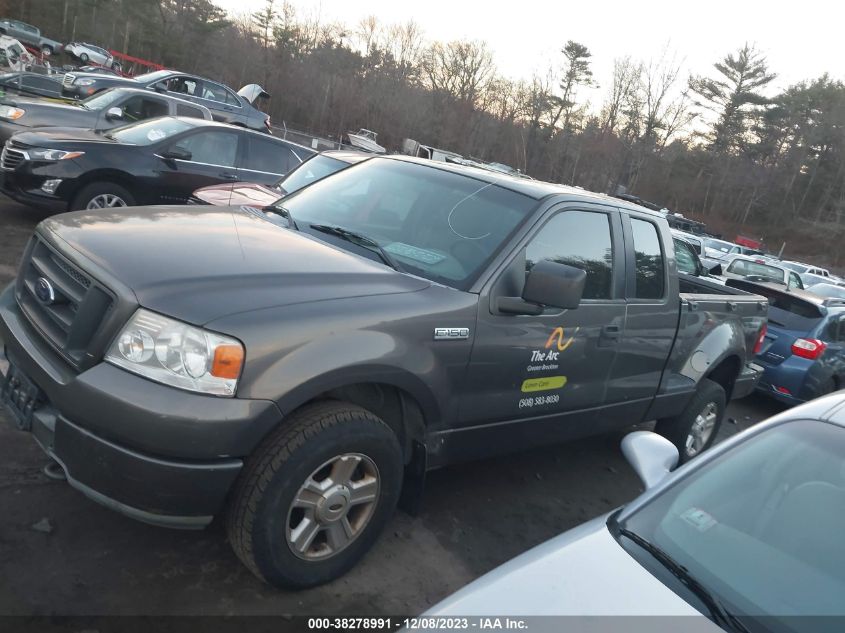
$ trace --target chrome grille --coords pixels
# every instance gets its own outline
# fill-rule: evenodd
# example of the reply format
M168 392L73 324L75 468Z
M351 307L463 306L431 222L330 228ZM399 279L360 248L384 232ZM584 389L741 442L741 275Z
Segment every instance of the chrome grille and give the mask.
M76 76L75 75L70 73L66 73L63 78L63 79L62 83L64 87L68 87L72 86L73 83L76 78Z
M100 327L113 302L111 295L87 275L66 259L39 237L35 236L25 254L18 277L16 294L18 302L27 318L45 337L50 343L74 365L78 366L85 358L85 353L92 339ZM45 281L50 291L45 291Z
M26 152L16 149L10 148L8 141L3 150L1 155L0 153L0 166L3 170L10 171L14 170L23 162L29 158Z

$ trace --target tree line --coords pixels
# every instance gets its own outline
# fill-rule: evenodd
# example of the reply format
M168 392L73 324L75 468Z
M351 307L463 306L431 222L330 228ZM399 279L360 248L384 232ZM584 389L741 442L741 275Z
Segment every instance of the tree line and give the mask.
M210 0L0 0L3 15L35 23L50 37L64 41L84 39L171 67L221 80L237 89L247 83L260 83L273 97L263 105L274 123L337 138L348 130L364 127L378 131L380 143L397 150L405 137L473 157L509 164L536 178L612 194L626 191L701 221L730 239L738 232L764 238L775 251L785 239L790 257L808 257L833 267L845 265L845 254L840 246L845 233L845 84L826 75L807 79L772 95L775 72L755 47L745 44L716 61L705 76L686 76L681 59L667 48L657 59L640 60L633 56L616 59L601 105L586 103L585 88L594 87L591 50L575 40L561 42L560 54L547 71L526 79L510 79L498 73L489 44L483 41L431 42L416 23L384 24L372 15L351 26L300 14L282 0L269 0L253 15L233 18Z

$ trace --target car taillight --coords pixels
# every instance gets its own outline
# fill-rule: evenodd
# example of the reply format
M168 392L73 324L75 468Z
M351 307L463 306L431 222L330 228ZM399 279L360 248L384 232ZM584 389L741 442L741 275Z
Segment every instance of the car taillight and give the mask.
M826 343L816 339L797 339L793 344L791 350L794 355L812 360L816 359L823 353L827 346Z
M761 330L755 345L753 349L753 354L755 355L759 354L762 348L767 332L767 324L764 324Z

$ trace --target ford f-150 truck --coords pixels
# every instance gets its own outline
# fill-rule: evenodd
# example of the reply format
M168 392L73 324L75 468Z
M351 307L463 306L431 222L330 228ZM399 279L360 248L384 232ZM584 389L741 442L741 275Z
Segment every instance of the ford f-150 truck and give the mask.
M764 298L685 275L682 293L667 221L624 201L560 186L412 158L382 157L359 163L260 210L250 207L158 207L76 212L43 220L25 251L17 280L0 295L0 341L8 359L1 396L21 430L29 431L61 468L72 486L98 502L145 522L196 529L222 514L235 552L257 576L277 586L302 587L329 581L350 568L369 549L401 498L411 508L420 496L426 471L456 462L607 431L650 420L690 458L712 444L728 400L751 392L761 369L748 362L762 339L768 306Z

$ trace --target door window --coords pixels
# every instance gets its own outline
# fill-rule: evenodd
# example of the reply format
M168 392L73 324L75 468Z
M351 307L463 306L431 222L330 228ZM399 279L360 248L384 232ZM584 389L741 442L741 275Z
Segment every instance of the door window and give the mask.
M793 288L803 289L803 284L799 276L794 272L789 272L788 285L787 284L788 289L795 289Z
M222 103L226 103L226 89L221 85L209 82L204 82L202 92L202 98L213 101Z
M194 162L227 167L235 167L238 143L238 137L236 133L221 131L202 131L177 141L176 146L191 152L191 161Z
M656 227L653 223L631 217L631 224L635 254L636 283L634 297L648 299L659 299L664 296L665 286L664 261L659 236Z
M169 79L166 83L167 90L174 93L183 94L190 96L200 96L202 85L200 81L192 77L180 76Z
M578 211L566 211L556 215L533 237L526 250L526 273L539 261L546 260L565 264L585 270L587 274L583 299L611 299L613 256L609 218L605 213Z
M183 116L204 119L206 118L204 111L197 107L191 106L186 103L176 103L176 112L177 116Z
M168 115L168 107L166 103L157 99L144 96L138 95L132 97L123 103L121 107L125 121L131 122Z
M298 159L294 156L291 150L281 143L251 134L248 137L248 149L244 167L246 169L284 175L299 163Z

